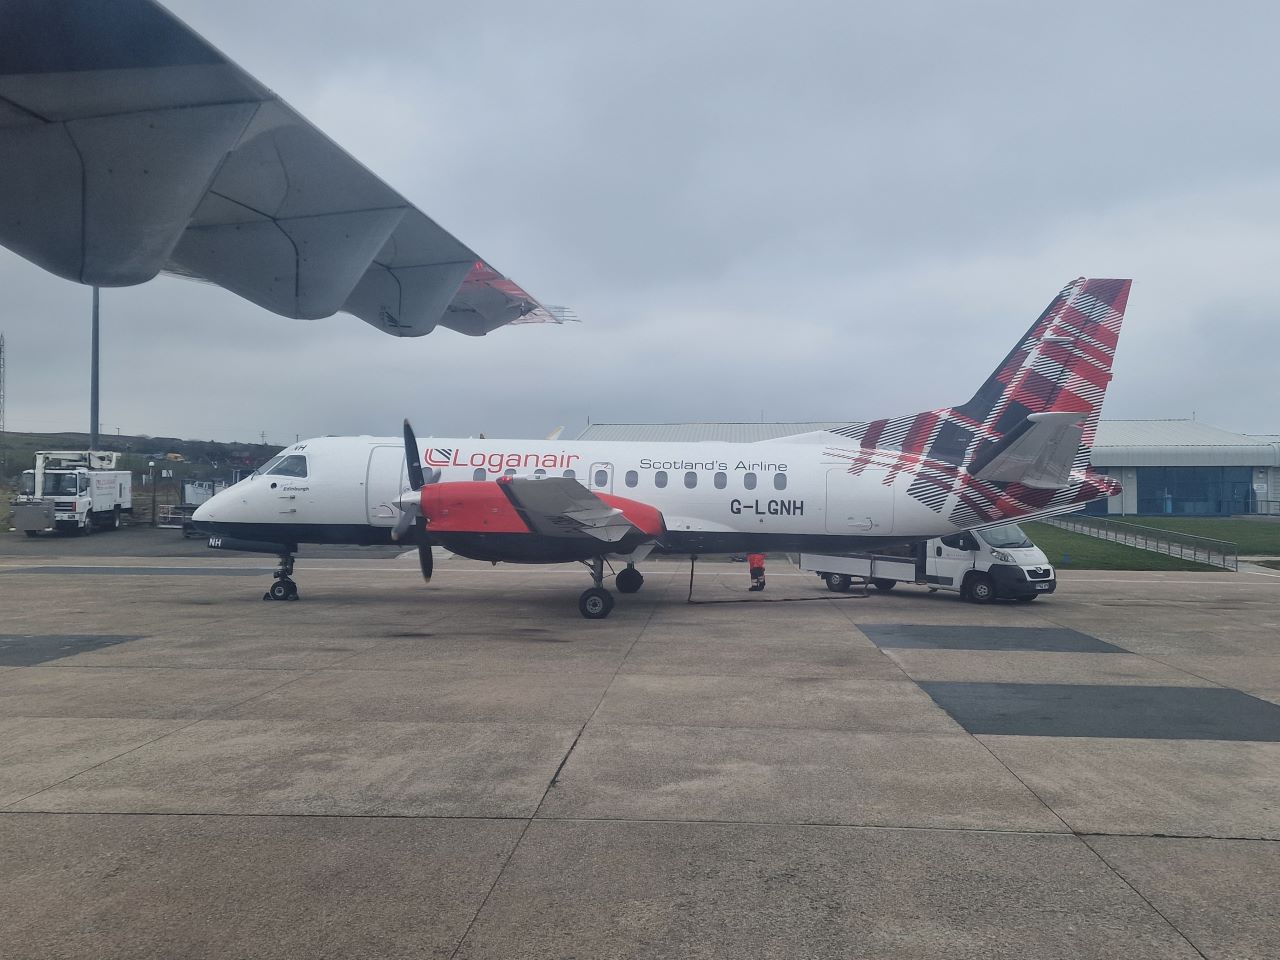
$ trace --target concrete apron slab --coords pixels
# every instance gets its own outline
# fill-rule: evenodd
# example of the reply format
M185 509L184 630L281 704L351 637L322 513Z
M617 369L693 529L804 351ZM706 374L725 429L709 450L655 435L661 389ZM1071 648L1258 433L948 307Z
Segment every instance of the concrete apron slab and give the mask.
M50 957L113 960L188 957L363 957L396 958L447 957L456 946L509 854L524 824L518 821L315 818L0 814L0 899L4 904L3 955L9 960L43 960Z
M241 720L210 720L196 723L21 802L14 809L65 812L193 813L401 816L530 817L578 729L573 723L397 723Z
M1076 832L1086 834L1127 834L1280 839L1280 743L1232 742L1204 740L1135 740L1055 737L980 736L982 743Z
M1089 837L1086 841L1107 863L1209 957L1258 958L1280 957L1280 847L1275 842L1142 837Z
M1199 957L1183 938L1075 837L727 824L653 823L534 822L457 954L470 960L585 957L761 957L848 958L1034 957L1038 960L1169 960Z
M1064 825L976 741L967 735L877 734L814 730L618 725L589 724L539 811L539 816L558 818L737 821L967 828L1064 832Z
M1207 686L1204 678L1149 658L1131 654L1055 653L966 650L940 650L886 647L883 652L913 681L987 682L1002 684L1026 684L1030 683L1100 685Z

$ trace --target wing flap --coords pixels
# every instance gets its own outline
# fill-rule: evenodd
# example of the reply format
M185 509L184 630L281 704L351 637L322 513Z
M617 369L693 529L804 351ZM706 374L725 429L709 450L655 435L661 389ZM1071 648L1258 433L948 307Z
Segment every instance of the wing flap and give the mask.
M571 537L588 536L606 543L616 543L637 529L619 508L610 506L575 479L559 477L533 478L512 477L500 480L499 485L534 533L556 537Z

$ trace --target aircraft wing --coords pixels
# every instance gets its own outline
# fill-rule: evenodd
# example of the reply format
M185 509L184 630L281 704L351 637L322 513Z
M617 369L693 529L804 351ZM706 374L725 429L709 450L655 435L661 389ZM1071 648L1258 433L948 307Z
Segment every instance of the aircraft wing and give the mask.
M534 533L555 537L572 537L589 536L607 543L615 543L638 528L619 507L611 506L575 479L559 477L533 478L501 478L498 483L514 507Z
M545 307L406 200L271 92L153 0L0 0L0 244L63 278L103 287L140 284L163 272L211 282L285 317L314 319L345 311L394 336L421 336L440 325L477 337L505 324L573 320L568 310Z

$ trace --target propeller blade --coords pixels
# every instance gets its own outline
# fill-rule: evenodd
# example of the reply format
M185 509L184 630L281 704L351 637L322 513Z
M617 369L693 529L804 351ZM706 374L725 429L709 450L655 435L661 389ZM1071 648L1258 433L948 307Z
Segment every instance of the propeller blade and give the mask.
M418 549L420 565L424 581L430 582L433 571L433 556L431 544L424 537L419 541Z
M407 473L411 488L415 491L420 490L425 483L417 442L411 426L407 418L404 421L404 437Z
M412 503L401 505L401 514L391 533L392 540L397 542L401 540L417 520L419 511Z

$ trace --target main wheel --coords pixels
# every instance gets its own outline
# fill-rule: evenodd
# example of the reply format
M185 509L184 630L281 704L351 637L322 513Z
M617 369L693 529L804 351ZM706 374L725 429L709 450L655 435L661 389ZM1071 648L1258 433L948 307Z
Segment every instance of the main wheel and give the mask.
M276 580L271 586L267 592L269 597L273 600L283 601L289 599L290 594L288 581L280 580Z
M848 592L852 584L852 578L848 575L836 573L827 573L824 576L828 589L833 592Z
M613 609L614 599L606 589L593 587L585 591L580 595L579 606L580 612L585 619L602 619L607 617Z
M888 591L894 588L896 581L882 578L876 578L872 580L872 584L877 590L884 591Z
M615 578L615 584L619 592L625 594L633 594L639 591L644 581L643 575L633 567L627 567L620 571Z
M995 599L995 592L994 585L990 577L984 573L975 573L969 579L967 592L969 601L979 604L988 603Z

